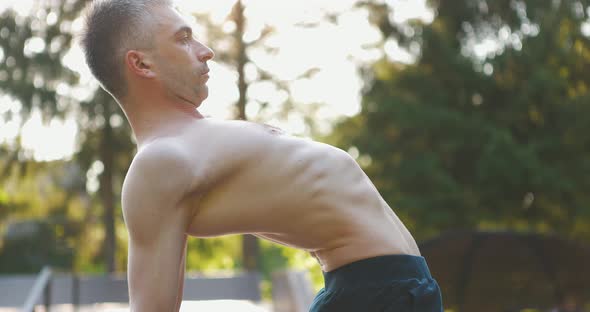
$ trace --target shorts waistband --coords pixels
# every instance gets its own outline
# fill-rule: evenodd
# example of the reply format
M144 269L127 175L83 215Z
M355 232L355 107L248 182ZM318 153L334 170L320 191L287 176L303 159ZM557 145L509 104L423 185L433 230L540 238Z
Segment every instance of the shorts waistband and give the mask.
M421 279L431 279L432 277L424 257L404 254L390 255L378 256L353 262L328 272L323 272L325 283L325 288L327 291L334 290L345 287L352 287L368 283L373 284L377 284L390 282L394 280L401 280L414 278Z

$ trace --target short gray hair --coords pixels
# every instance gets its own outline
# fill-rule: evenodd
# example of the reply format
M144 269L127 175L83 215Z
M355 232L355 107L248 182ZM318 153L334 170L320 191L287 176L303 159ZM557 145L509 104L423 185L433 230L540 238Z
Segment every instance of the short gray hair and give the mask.
M171 0L99 0L92 3L86 14L85 25L81 40L81 45L84 52L86 61L92 73L97 79L105 90L119 100L127 94L127 82L125 77L124 60L126 52L132 49L150 49L153 44L153 36L150 29L145 28L150 24L146 22L148 18L153 18L151 10L155 7L161 5L172 5Z

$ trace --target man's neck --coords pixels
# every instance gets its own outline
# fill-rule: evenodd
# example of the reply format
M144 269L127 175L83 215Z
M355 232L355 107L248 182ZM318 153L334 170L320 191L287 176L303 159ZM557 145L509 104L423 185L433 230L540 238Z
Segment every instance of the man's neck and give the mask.
M139 148L156 138L172 134L183 126L196 120L203 119L203 115L199 112L195 106L185 102L175 102L155 101L151 102L143 101L145 102L126 103L125 113L130 124L137 141L137 144Z

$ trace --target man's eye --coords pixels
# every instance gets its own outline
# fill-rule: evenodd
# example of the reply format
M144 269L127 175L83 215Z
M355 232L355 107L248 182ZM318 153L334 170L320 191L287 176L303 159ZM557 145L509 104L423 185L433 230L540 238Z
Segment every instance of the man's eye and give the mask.
M187 43L189 42L192 37L191 35L187 34L185 35L181 38L181 40L182 42Z

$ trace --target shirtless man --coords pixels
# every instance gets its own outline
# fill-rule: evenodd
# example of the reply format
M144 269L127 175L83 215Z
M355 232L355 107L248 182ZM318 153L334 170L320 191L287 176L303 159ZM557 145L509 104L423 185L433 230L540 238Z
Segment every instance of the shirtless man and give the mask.
M355 161L345 152L329 145L288 136L275 128L248 122L205 119L197 110L207 95L208 63L214 56L214 52L196 39L186 21L167 0L104 0L94 3L88 11L82 43L88 65L105 90L112 94L124 111L136 137L138 150L126 176L122 192L122 205L129 236L128 278L131 311L140 312L178 311L182 298L187 236L206 237L230 234L249 233L268 240L308 251L318 260L325 275L326 286L316 298L310 311L442 311L440 291L411 235Z

